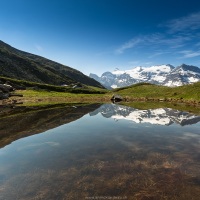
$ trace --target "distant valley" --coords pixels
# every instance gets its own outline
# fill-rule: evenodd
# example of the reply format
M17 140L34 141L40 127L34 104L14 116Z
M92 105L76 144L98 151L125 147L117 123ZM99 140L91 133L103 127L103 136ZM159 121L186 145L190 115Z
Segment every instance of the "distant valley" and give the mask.
M106 72L101 75L101 77L91 73L89 76L97 81L98 81L107 88L110 89L118 88L132 85L137 83L144 82L171 87L180 86L193 83L200 81L200 68L194 66L183 64L181 66L175 67L171 65L167 64L169 65L161 65L146 67L136 67L130 70L126 70L122 71L118 69L112 72Z
M42 57L18 50L5 43L0 40L0 84L9 84L17 90L19 90L28 88L28 91L20 91L20 95L24 95L23 100L19 98L18 100L26 101L35 101L35 96L37 96L39 101L46 99L53 101L67 101L74 102L92 101L109 101L114 93L121 95L126 101L136 101L145 100L160 101L158 100L173 102L175 101L188 103L189 100L191 104L199 105L200 94L199 90L200 78L200 68L193 66L184 64L177 67L170 65L162 65L147 67L137 67L130 70L126 70L122 71L118 69L112 72L104 72L101 77L91 73L89 77L77 70ZM2 88L0 92L3 96L7 95ZM15 94L8 94L8 98L13 95ZM113 91L106 90L105 87L112 90ZM174 86L183 86L178 88ZM42 92L38 90L43 90Z
M121 70L117 69L112 72L104 72L100 77L97 75L92 73L88 76L77 70L42 57L25 52L12 47L0 40L0 76L40 83L44 84L61 85L71 85L80 83L85 85L92 86L100 88L104 88L111 89L123 87L143 82L172 87L188 84L194 83L200 81L200 68L190 65L183 64L180 66L175 67L169 64L165 65L160 65L147 67L143 67L139 66L129 70Z

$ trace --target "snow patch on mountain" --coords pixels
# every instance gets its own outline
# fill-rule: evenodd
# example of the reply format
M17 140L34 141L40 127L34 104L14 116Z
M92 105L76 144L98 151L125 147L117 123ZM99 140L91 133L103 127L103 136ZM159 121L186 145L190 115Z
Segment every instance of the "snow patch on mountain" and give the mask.
M112 72L107 72L103 73L101 77L98 77L98 76L94 74L90 74L90 78L91 77L98 81L106 87L110 89L111 88L115 88L127 86L138 83L143 82L147 82L171 87L180 86L186 84L194 83L200 81L200 70L198 67L187 65L184 64L175 68L174 66L167 64L169 65L159 65L147 67L143 67L139 66L129 70L122 70L116 69Z
M171 119L167 116L166 115L166 111L163 109L157 109L153 110L148 110L150 111L144 110L135 110L129 114L130 115L123 117L125 116L119 115L113 115L111 118L119 120L119 119L123 119L132 121L136 123L147 123L161 125L169 125L171 123ZM151 117L149 117L149 115L151 112Z

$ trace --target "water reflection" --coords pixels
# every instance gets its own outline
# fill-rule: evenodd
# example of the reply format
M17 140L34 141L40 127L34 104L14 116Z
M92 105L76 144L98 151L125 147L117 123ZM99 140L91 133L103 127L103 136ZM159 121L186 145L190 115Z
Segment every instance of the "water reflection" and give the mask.
M30 107L23 107L25 106L13 108L8 107L4 108L1 108L0 113L0 148L11 142L20 138L29 136L35 134L41 133L64 124L69 123L76 120L80 118L86 114L98 108L100 104L81 105L81 104L76 105L72 105L68 104L68 105L63 104L59 105L55 104L55 105L38 106Z
M141 110L125 106L113 104L105 104L93 112L90 113L91 117L99 113L101 113L102 116L106 118L112 118L116 120L125 119L123 120L128 120L132 121L136 123L147 123L161 125L170 125L174 123L181 125L181 126L194 124L200 121L200 116L197 116L190 113L173 109L169 108L161 108L155 109Z
M173 122L170 126L162 126L145 121L149 123L134 123L129 120L119 120L116 124L116 116L121 116L126 117L139 110L133 108L109 104L101 106L95 110L88 107L89 114L83 115L78 119L65 124L61 123L42 133L28 137L20 139L5 147L0 149L0 199L12 200L17 199L23 200L28 199L65 199L69 200L96 199L128 199L132 200L151 199L176 199L183 200L192 199L199 200L200 188L200 123L196 123L186 122L191 126L179 126L183 122L179 119L191 120L199 117L184 112L169 110L165 113L166 108L159 112L153 110L141 111L143 118L139 117L143 120L149 116L154 118L158 116L168 118ZM34 131L40 128L36 122ZM63 110L63 115L67 112ZM70 110L68 114L70 117Z

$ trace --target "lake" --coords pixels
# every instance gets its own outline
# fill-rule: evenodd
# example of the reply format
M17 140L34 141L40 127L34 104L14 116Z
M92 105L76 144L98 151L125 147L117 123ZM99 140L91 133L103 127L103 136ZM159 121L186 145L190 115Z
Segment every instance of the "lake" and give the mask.
M178 199L182 200L199 199L200 193L200 116L172 108L138 109L131 107L114 104L94 104L90 105L65 105L46 107L41 109L17 108L12 110L8 109L0 114L1 123L0 128L0 200L7 200L39 199L58 200L65 199L69 200L96 199L136 199L140 200L151 199Z

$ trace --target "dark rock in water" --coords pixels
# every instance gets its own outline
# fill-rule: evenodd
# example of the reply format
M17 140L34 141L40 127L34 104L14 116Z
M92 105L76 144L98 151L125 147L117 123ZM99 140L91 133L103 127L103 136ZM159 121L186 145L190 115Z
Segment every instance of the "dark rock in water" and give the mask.
M119 95L113 95L111 99L112 102L119 102L123 100L123 99L124 98Z

